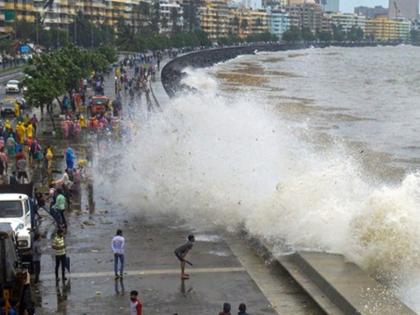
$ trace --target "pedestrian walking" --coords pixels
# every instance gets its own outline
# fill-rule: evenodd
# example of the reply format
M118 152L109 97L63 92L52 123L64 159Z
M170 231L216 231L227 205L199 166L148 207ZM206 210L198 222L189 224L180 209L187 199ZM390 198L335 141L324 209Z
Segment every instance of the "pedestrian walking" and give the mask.
M220 315L231 315L231 305L228 303L224 303L223 306L223 311L218 314Z
M239 309L238 315L249 315L246 311L247 308L245 304L243 303L240 304L238 309Z
M181 268L181 279L185 280L189 278L189 274L185 274L185 264L187 263L192 266L190 262L185 259L188 254L193 247L194 241L195 243L195 239L194 235L189 235L186 243L176 248L175 252L175 256L179 259Z
M35 239L33 245L33 257L34 269L35 279L35 283L38 283L39 281L39 277L41 269L41 258L42 254L41 245L41 236L38 232L35 236Z
M115 236L113 237L111 245L112 250L114 254L114 265L115 279L122 278L123 278L124 262L124 253L125 239L122 234L122 230L118 229Z
M59 281L58 273L60 265L61 265L62 278L63 283L68 279L65 276L66 254L66 250L64 236L64 231L61 229L59 229L56 234L56 235L53 240L52 247L54 249L55 253L55 276L57 284Z
M130 292L130 315L142 315L142 303L138 298L138 292L135 290L134 290Z
M73 150L69 145L65 152L65 156L67 169L73 170L74 168L75 162L75 158L76 158Z
M58 190L57 188L57 196L55 202L55 208L58 212L59 218L61 222L59 223L65 228L67 228L67 224L65 216L66 203L66 199L63 193L63 190L59 188Z

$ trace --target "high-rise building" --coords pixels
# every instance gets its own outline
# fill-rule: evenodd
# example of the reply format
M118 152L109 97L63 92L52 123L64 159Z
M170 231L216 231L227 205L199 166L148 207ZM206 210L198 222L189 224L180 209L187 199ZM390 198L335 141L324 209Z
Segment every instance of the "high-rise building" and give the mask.
M262 6L265 8L269 8L276 9L284 7L287 5L288 5L288 0L262 0Z
M209 39L213 40L220 38L229 36L230 24L230 12L228 8L228 0L204 0L202 5L200 8L200 26L202 30L208 34Z
M316 3L315 0L288 0L288 3L286 3L290 6L297 5L308 4L312 4Z
M182 30L183 26L183 17L184 19L183 6L176 0L159 0L159 17L160 15L159 29L160 33L169 34L172 32L178 32Z
M202 5L203 0L183 0L181 4L183 8L184 22L184 29L187 31L191 31L199 29L200 25L199 9Z
M339 0L316 0L317 3L320 4L324 12L331 12L335 13L339 12Z
M289 14L283 10L277 9L272 9L267 11L268 16L267 14L268 28L270 33L277 35L279 39L281 39L284 32L286 32L290 27L290 25Z
M405 18L413 21L417 19L419 14L419 0L389 0L389 18L393 19L400 18Z
M290 24L291 27L303 28L307 28L313 33L315 33L322 30L323 13L321 8L318 4L312 3L305 3L301 4L288 6L287 5L286 10L289 14Z
M369 19L375 18L381 16L388 16L388 9L381 6L369 7L363 6L362 6L355 7L354 12L354 13L358 15L363 15L367 17Z

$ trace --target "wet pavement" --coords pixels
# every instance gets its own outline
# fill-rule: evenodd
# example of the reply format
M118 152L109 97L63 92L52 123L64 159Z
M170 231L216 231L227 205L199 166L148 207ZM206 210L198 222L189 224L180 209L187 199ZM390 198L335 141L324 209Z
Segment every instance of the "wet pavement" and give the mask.
M194 265L189 271L192 279L181 282L178 262L173 253L174 249L185 241L186 234L190 233L181 222L176 222L173 218L126 215L118 209L110 209L108 213L99 211L90 221L88 213L71 216L69 232L67 236L68 252L71 259L72 273L69 277L68 286L56 288L53 273L53 258L47 252L43 257L42 264L43 268L42 283L39 289L42 293L42 309L38 309L38 314L99 314L116 314L119 310L128 311L129 290L137 289L144 304L145 314L195 314L199 312L206 314L212 314L218 312L223 302L229 301L235 307L242 302L247 302L254 314L274 314L269 303L226 244L221 238L211 234L199 234L190 258ZM113 257L110 247L111 239L117 228L121 228L126 238L126 268L124 279L115 281L113 271Z

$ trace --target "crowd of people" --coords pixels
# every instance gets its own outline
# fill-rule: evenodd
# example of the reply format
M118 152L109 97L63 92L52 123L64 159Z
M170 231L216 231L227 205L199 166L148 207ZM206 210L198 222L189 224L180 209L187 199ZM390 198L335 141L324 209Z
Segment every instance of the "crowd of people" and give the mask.
M0 123L0 180L2 184L8 184L25 183L29 182L28 168L35 168L43 165L48 158L47 152L51 152L51 147L47 145L42 146L37 137L39 119L34 113L31 117L28 113L24 114L22 108L21 110L20 105L16 100L15 107L15 111L13 119L7 118Z

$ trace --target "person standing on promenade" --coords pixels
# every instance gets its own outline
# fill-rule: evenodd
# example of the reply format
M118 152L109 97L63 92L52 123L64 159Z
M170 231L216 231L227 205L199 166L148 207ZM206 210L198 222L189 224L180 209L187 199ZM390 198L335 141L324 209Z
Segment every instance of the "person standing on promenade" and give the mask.
M181 267L181 279L185 280L189 279L189 275L185 273L185 265L187 262L185 259L187 255L192 248L195 241L195 239L194 235L189 235L188 237L188 241L184 244L175 249L175 256L179 259Z
M65 152L65 156L67 169L73 170L74 169L75 161L75 155L73 149L69 146L68 146Z
M140 300L138 298L138 292L135 290L134 290L130 292L130 315L142 315L142 304Z
M111 245L112 250L114 254L114 265L115 279L122 278L123 278L124 262L124 253L125 239L122 235L122 230L118 229L115 236L113 237ZM118 262L119 260L120 265L118 269Z
M52 247L55 251L55 274L56 282L58 283L59 282L58 271L61 263L62 278L63 284L67 280L65 277L66 254L66 250L63 230L59 229L56 235L53 240Z
M60 222L64 228L67 228L67 224L64 212L65 212L66 206L66 199L63 193L63 191L62 189L58 189L57 192L57 196L56 198L54 208L58 211Z

